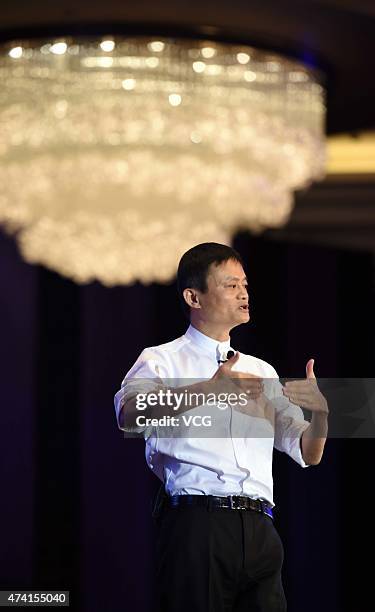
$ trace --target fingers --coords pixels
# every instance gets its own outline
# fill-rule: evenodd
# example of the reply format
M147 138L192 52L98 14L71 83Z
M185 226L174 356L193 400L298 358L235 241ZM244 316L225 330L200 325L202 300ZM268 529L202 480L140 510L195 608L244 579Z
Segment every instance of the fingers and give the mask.
M290 402L298 406L309 409L310 411L323 412L328 413L326 405L322 400L318 399L308 396L304 396L297 394L287 396Z
M283 388L283 393L289 400L291 402L297 405L302 406L307 408L311 407L314 403L314 398L311 397L311 394L305 393L300 393L294 392L296 393L285 391Z
M328 405L326 399L316 385L315 387L308 385L307 387L293 390L283 387L283 395L288 398L290 402L299 406L307 408L312 411L320 412L328 414Z
M226 361L225 362L222 367L224 367L230 369L238 360L240 355L239 351L236 351L235 354Z
M236 375L238 373L232 373L232 367L236 364L238 360L240 355L238 351L232 357L223 363L220 367L221 371L225 373L225 375L230 376Z
M301 380L289 381L286 382L284 386L287 387L292 387L298 388L305 387L310 387L313 382L312 380L304 379Z
M314 381L305 379L300 381L290 381L286 382L282 389L283 395L287 397L291 402L304 407L311 407L316 403L317 397L320 393L317 385Z
M254 390L247 390L246 393L247 397L252 400L255 400L262 396L262 391Z
M260 396L264 392L264 388L263 379L254 376L250 378L236 377L232 379L234 383L238 386L251 398L256 398Z
M236 386L241 388L241 390L247 394L249 398L254 399L260 396L264 390L263 379L256 375L249 373L234 371L231 369L238 360L241 354L237 351L233 356L220 366L219 370L229 378Z
M295 392L312 389L312 387L316 388L317 384L315 379L303 379L305 380L293 381L287 381L284 386L283 388L291 392Z

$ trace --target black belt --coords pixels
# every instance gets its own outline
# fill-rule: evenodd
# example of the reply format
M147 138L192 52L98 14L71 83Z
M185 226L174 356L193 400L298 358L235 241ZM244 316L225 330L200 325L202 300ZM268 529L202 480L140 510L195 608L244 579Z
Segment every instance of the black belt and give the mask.
M181 506L203 506L209 509L251 510L265 514L273 520L272 506L267 502L244 496L230 496L224 497L208 495L175 495L167 497L167 504L173 508Z

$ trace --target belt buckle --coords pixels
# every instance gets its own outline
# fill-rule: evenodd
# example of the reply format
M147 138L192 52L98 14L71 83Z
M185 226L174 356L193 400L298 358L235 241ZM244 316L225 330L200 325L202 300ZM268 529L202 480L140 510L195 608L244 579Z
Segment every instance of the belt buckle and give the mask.
M235 497L231 495L230 497L229 495L230 509L234 510L232 509L237 509L237 506L234 504L236 503L234 498Z
M230 509L241 510L245 510L247 509L246 506L242 505L239 503L238 503L237 499L234 498L238 496L231 496L233 495L229 496L230 505Z

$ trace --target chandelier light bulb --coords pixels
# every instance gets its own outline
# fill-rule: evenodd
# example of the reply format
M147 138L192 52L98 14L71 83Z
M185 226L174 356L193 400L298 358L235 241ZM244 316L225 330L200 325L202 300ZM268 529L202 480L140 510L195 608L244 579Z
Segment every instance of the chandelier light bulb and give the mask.
M201 50L201 54L205 59L209 59L214 57L216 54L216 49L212 47L203 47Z
M196 61L192 63L193 70L197 73L202 73L205 71L206 65L204 62L200 61Z
M121 84L123 89L129 91L134 90L136 86L136 80L132 78L126 78L128 79L124 79Z
M22 47L18 46L13 48L9 51L9 56L14 59L17 59L22 57L23 51Z
M148 47L151 51L159 53L162 52L165 46L165 43L161 41L153 41L149 43Z
M115 46L115 42L112 40L104 40L100 43L100 47L103 51L107 52L111 52L113 51Z
M56 42L50 46L50 52L56 55L62 55L66 53L67 48L67 44L64 42Z
M243 65L248 63L250 60L250 55L246 53L242 52L241 52L237 54L237 61L241 64Z
M179 106L181 103L182 99L180 95L178 94L170 94L169 97L169 102L171 105L172 106Z

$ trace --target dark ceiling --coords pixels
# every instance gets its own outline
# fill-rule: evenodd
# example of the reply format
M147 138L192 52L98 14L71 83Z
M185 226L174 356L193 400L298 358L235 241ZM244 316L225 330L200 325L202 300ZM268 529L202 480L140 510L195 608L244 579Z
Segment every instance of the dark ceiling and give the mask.
M131 31L140 27L152 32L166 33L175 32L177 27L180 32L203 32L204 37L223 37L286 52L323 68L327 75L328 101L327 132L332 133L345 131L354 132L375 127L375 80L373 76L375 52L375 0L141 0L130 2L123 0L62 0L55 2L48 0L0 0L0 35L3 39L17 37L32 31L36 33L59 34L97 31L104 34Z

